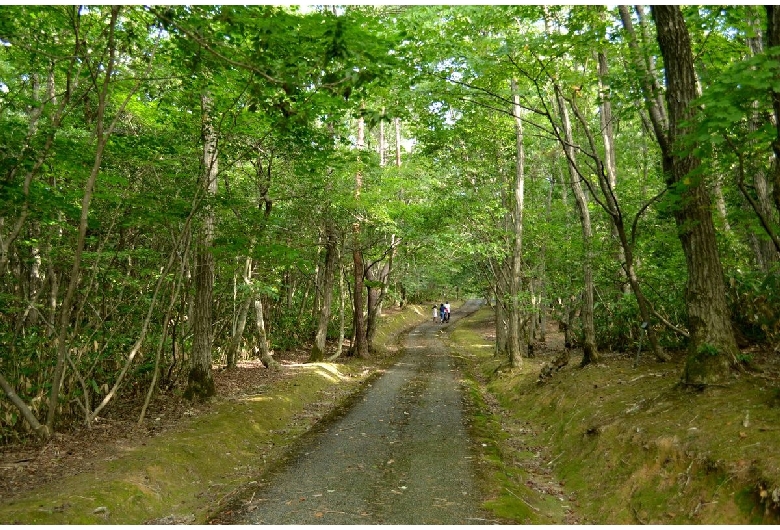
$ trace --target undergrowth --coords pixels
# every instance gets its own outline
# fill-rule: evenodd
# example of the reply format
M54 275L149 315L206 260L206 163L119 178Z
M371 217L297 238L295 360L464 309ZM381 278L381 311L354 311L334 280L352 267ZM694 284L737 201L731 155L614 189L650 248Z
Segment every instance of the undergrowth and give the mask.
M737 374L725 385L694 393L679 384L683 358L662 365L648 359L633 367L633 356L604 354L601 365L579 368L575 351L571 363L545 384L537 382L542 364L555 354L544 351L535 359L524 359L522 369L495 372L502 361L494 357L493 347L483 338L492 325L492 314L486 309L460 324L451 335L451 346L470 376L479 436L493 440L502 456L500 461L484 456L495 469L494 496L488 507L518 522L534 522L525 501L513 500L508 490L521 491L527 477L513 468L512 438L501 433L531 431L537 434L540 452L563 488L576 514L585 523L612 524L747 524L780 522L780 406L776 405L780 383L775 374ZM489 412L483 401L491 399L500 405L492 420L478 417ZM536 504L537 514L545 512L541 504Z
M537 347L537 359L524 359L522 369L496 371L505 361L494 356L491 312L483 310L446 328L445 335L464 375L472 434L479 452L482 483L488 499L484 504L502 521L536 524L590 523L607 524L777 524L780 520L780 388L775 372L740 374L724 386L693 393L678 384L683 359L660 365L648 359L633 368L633 356L603 354L603 364L579 368L577 358L542 385L537 380L542 364L556 352ZM230 503L240 489L284 457L296 439L341 405L395 355L392 345L401 332L430 317L425 309L414 307L382 319L376 357L368 361L353 359L288 367L291 377L228 399L219 399L208 413L186 420L173 432L117 447L113 457L85 466L85 471L20 496L0 501L0 524L138 524L144 522L203 523Z
M382 318L376 340L381 346L376 357L365 361L351 358L331 363L316 363L283 367L291 373L276 383L253 389L243 389L243 395L216 399L207 413L183 421L175 430L153 438L117 446L115 454L104 461L92 462L82 472L13 498L0 500L0 524L81 524L204 523L223 506L227 505L240 489L284 457L295 441L317 422L340 406L380 369L389 362L394 351L383 343L394 341L399 334L427 318L427 313L417 306L409 306L404 310Z

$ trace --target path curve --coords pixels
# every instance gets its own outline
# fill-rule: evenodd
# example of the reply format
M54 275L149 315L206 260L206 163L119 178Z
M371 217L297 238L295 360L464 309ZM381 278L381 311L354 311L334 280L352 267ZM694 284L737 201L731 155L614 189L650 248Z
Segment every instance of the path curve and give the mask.
M404 351L399 360L371 385L346 414L302 446L296 456L283 468L271 473L258 488L245 493L244 513L237 522L247 524L480 524L494 521L480 508L481 500L476 478L476 458L464 422L461 387L454 364L439 336L442 328L478 310L480 302L470 301L453 313L449 324L424 323L408 334L403 343Z

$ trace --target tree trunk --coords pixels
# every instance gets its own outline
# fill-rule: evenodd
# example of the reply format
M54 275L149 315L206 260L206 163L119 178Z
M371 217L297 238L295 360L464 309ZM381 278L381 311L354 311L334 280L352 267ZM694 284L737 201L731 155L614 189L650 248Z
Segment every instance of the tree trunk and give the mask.
M617 166L615 149L613 120L610 96L610 88L607 84L608 70L607 56L603 51L598 51L597 56L597 69L599 89L599 114L604 150L603 164L605 169L607 182L609 186L610 194L614 195L617 182ZM629 283L624 269L620 268L623 273L618 290L621 293L625 294ZM618 263L625 263L625 252L623 247L618 244L617 253ZM611 229L613 238L617 240L617 230L613 217L611 217Z
M380 167L384 167L386 164L386 159L387 149L385 131L385 109L386 108L382 107L380 119L379 124L379 140L378 145L379 161Z
M48 404L46 426L49 433L54 432L54 424L59 403L59 394L64 375L65 364L69 344L68 335L74 300L81 273L81 262L85 246L89 210L106 145L113 126L105 127L105 115L114 65L116 50L114 38L120 7L114 5L111 10L111 19L109 29L109 58L103 83L98 95L98 105L96 123L96 150L92 169L86 183L84 194L82 198L77 240L68 288L60 309L60 316L57 328L57 357Z
M614 189L617 181L616 164L613 158L610 162L610 154L613 143L611 128L602 134L605 146L605 156L603 160L599 154L595 138L588 127L588 121L579 110L573 99L571 103L574 112L584 131L591 149L591 155L596 164L596 172L604 199L602 207L610 217L612 231L620 246L620 262L628 283L637 300L641 316L644 322L650 323L650 306L642 291L635 270L635 263L632 244L629 240L626 232L623 214ZM657 360L662 361L668 361L669 357L663 352L653 326L648 326L647 331L652 348ZM611 110L608 97L604 93L600 107L600 115L611 116ZM606 73L606 57L603 53L599 53L599 63L598 74L601 86L601 79ZM585 180L580 170L576 169L579 176ZM602 120L602 130L604 125Z
M364 276L365 272L361 242L361 223L356 220L353 224L353 254L354 280L355 284L353 293L354 301L353 324L354 342L351 350L353 354L359 358L367 358L369 354L365 325L363 294L364 290ZM357 147L359 151L363 149L365 136L365 125L364 120L361 116L358 121ZM358 169L356 175L355 196L356 202L359 198L362 187L362 169Z
M276 369L280 366L272 357L268 342L264 320L264 311L262 302L260 297L256 296L254 299L256 322L256 330L257 334L256 341L256 346L259 357L266 368L272 369Z
M367 288L367 303L368 311L366 327L366 337L369 352L373 352L373 343L381 315L382 305L386 292L386 286L389 280L389 274L391 266L392 254L387 262L375 264L375 267L367 270L367 279L371 281L372 285ZM379 268L378 272L375 268Z
M252 296L246 296L240 305L237 317L236 327L226 353L226 368L236 368L240 347L248 316L249 309L252 304Z
M539 260L540 260L539 271L540 282L539 289L539 329L538 340L541 342L546 342L546 337L548 310L549 306L547 300L547 280L546 269L547 247L547 238L544 238L541 245ZM552 198L555 179L551 176L549 182L549 186L546 199L545 214L545 223L550 226L552 209Z
M218 161L217 136L212 121L213 103L209 95L204 92L201 97L203 154L202 163L203 176L201 185L205 196L201 227L194 268L194 278L195 294L193 308L193 339L190 371L188 377L188 385L183 395L188 399L204 399L213 395L216 391L211 370L213 335L213 292L215 269L215 261L211 249L213 244L215 219L213 208L209 201L217 194Z
M401 133L400 118L394 118L395 134L395 149L396 167L401 167Z
M493 287L493 291L495 296L495 310L496 356L503 357L508 356L508 334L506 302L506 291L501 270L504 266L500 265L498 271L494 273L495 283Z
M752 171L754 189L756 197L755 206L759 218L763 218L777 223L779 210L773 209L769 178L765 168L762 164ZM780 254L773 240L777 237L773 234L769 234L771 238L760 238L751 230L748 235L753 247L757 264L764 273L769 272L780 259ZM758 5L753 7L748 22L755 35L747 39L747 44L753 56L763 53L764 49L760 24L761 19ZM753 134L764 125L766 117L758 111L759 104L756 100L753 104L754 111L748 123L749 131ZM743 191L748 202L752 202L747 194ZM768 16L768 21L772 21L772 17ZM741 183L739 188L743 190Z
M345 336L345 288L343 265L341 263L341 251L339 248L337 258L339 281L339 336L336 350L332 356L327 359L331 361L337 359L342 355Z
M509 306L508 344L509 348L509 361L512 367L522 367L522 357L527 356L528 350L527 332L525 324L527 319L522 309L520 300L522 265L523 258L522 253L523 221L524 206L525 158L523 143L523 132L519 97L516 79L511 79L511 88L513 99L513 113L515 124L516 154L515 176L512 188L513 192L513 201L511 205L512 224L511 228L513 239L511 262L511 269L508 280L510 301Z
M328 326L330 321L332 298L334 283L334 274L338 252L338 240L332 223L329 219L325 221L325 264L323 274L322 289L321 298L322 302L319 316L318 327L313 345L310 353L309 362L317 362L322 361L325 357L326 342Z
M681 207L676 208L674 213L686 261L688 273L686 296L691 341L683 377L685 383L696 385L715 383L724 380L729 374L730 366L735 365L738 352L726 299L723 272L718 252L711 210L711 202L703 177L691 173L699 168L701 161L689 154L680 154L676 151L662 146L663 166L668 185L681 193ZM667 88L666 99L669 116L668 146L674 147L687 132L684 123L692 120L694 110L690 105L697 95L696 81L690 38L679 6L653 6L652 12L656 23L657 38L664 61Z
M30 408L16 393L1 373L0 376L0 386L8 398L21 414L39 438L46 440L51 435L46 425L40 424Z
M772 94L774 121L777 132L772 144L774 159L772 164L771 179L773 190L772 195L776 211L780 214L780 91L773 89ZM773 5L765 6L767 17L767 45L770 49L780 46L780 7ZM773 59L780 62L780 56L774 51Z
M570 177L570 186L574 194L578 213L580 218L583 237L583 291L581 316L583 335L583 351L582 366L599 361L598 353L596 345L594 318L594 285L592 265L593 258L592 245L592 229L587 200L575 167L572 132L568 112L560 88L555 86L557 104L562 122L565 143L564 148L567 158Z
M174 286L171 290L168 307L164 316L163 325L155 355L154 368L152 379L141 410L137 424L142 425L148 407L150 403L157 385L159 378L161 366L161 357L168 333L168 329L171 322L175 304L179 298L179 294L184 281L185 269L188 258L190 247L190 238L191 232L189 223L187 223L182 234L181 239L183 248L179 259L180 263L179 270ZM175 345L176 337L172 335L170 341Z

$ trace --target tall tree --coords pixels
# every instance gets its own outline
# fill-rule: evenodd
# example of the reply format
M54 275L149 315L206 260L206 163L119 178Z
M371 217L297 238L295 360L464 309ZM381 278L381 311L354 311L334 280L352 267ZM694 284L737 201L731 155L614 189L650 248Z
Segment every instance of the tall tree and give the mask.
M529 318L522 309L521 298L523 259L523 221L525 194L525 154L523 128L520 103L518 92L517 80L513 78L511 82L512 108L515 124L516 149L515 158L516 162L512 190L512 197L511 216L513 221L511 229L513 244L510 261L509 284L510 307L508 333L509 358L511 366L516 367L522 366L522 357L528 354L528 332L527 325Z
M328 327L331 315L331 308L338 254L338 238L332 218L325 218L325 261L323 275L323 279L321 284L322 294L322 304L319 316L318 325L313 345L310 352L309 361L314 362L322 361L325 356L325 350ZM328 211L324 215L329 216Z
M369 354L366 332L363 294L365 269L361 237L361 222L357 217L353 222L352 228L353 254L353 276L354 280L353 303L353 336L352 353L359 358L366 358ZM361 191L363 187L363 169L360 165L361 152L365 145L365 121L362 115L357 119L357 135L356 148L358 152L358 166L355 176L354 196L357 202L360 198ZM360 109L364 108L363 102Z
M582 298L583 357L582 365L598 362L598 353L595 336L594 317L593 243L593 233L589 208L586 193L582 186L576 167L572 129L568 111L560 88L556 85L554 89L558 111L560 113L562 130L562 143L566 155L570 178L570 186L574 193L575 202L580 219L583 241L583 272L584 286Z
M774 156L774 161L772 174L773 188L773 197L776 209L780 212L780 121L780 91L773 87L772 92L772 106L774 114L774 119L777 135L772 144ZM776 63L780 62L780 28L780 10L778 6L770 5L765 6L767 17L767 44L770 49L770 53L772 58Z
M716 240L705 176L698 171L701 163L692 153L682 154L677 150L679 140L688 132L695 110L691 104L698 96L691 43L683 15L679 6L653 6L652 11L656 26L657 38L663 58L666 83L666 102L669 115L669 131L657 130L662 150L663 167L668 183L681 202L674 212L682 247L685 254L688 274L686 297L690 335L691 339L683 377L686 383L696 385L715 383L725 379L733 366L737 365L738 352L726 299L723 273Z
M215 218L213 200L217 193L218 185L218 140L213 121L214 106L212 96L205 89L201 96L201 109L202 123L201 138L203 150L200 183L202 191L203 203L194 270L195 297L193 301L193 339L190 360L191 364L188 376L188 384L184 395L190 399L202 399L214 395L216 391L211 368L212 362L213 328L213 295L215 271L215 261L212 249L215 233Z

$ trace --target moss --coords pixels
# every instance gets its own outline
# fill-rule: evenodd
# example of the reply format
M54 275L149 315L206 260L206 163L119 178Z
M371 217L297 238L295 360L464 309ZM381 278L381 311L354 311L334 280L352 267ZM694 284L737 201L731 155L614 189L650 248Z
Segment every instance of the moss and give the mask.
M188 377L188 384L183 396L189 400L202 400L214 396L216 392L215 384L211 372L207 371L203 368L199 366L195 366L190 371Z
M577 500L576 514L581 522L605 524L743 524L780 522L778 514L761 501L780 485L780 442L776 426L780 424L780 409L775 404L777 380L745 374L727 379L727 384L704 386L697 392L689 392L677 384L687 360L678 354L670 363L659 364L648 361L634 368L631 356L605 355L601 365L582 368L569 364L544 385L536 382L546 353L534 359L524 359L524 368L493 375L500 360L493 357L491 345L484 344L485 326L492 325L487 311L464 323L463 329L449 337L464 370L481 383L475 393L485 390L483 402L492 398L501 408L501 424L495 432L510 432L515 425L530 425L539 431L541 443L553 462L554 475ZM509 450L514 440L495 435L498 444L508 447L501 452L503 463L492 463L502 471L489 477L492 485L486 488L497 493L491 505L503 511L512 504L499 496L503 487L515 492L523 483L523 471L511 471L513 461L522 466L521 452ZM703 351L701 361L725 362L726 356ZM544 501L527 498L540 510ZM516 522L527 522L518 509Z
M222 506L229 502L237 491L275 463L281 461L298 438L310 429L317 420L344 403L378 372L377 366L350 360L345 363L316 363L284 368L290 371L290 377L268 386L262 393L216 402L210 412L182 423L178 429L129 448L112 461L98 462L93 469L57 481L19 498L0 501L0 524L136 524L161 519L202 524ZM380 323L383 340L394 337L423 319L411 308ZM339 396L334 400L322 400L325 392Z
M550 495L541 494L526 484L529 475L521 466L514 464L534 455L528 450L519 451L508 444L512 436L503 430L501 423L485 401L490 396L482 383L490 376L501 361L493 356L493 348L479 333L488 312L481 310L470 319L458 321L450 329L447 339L465 377L463 382L468 391L469 428L480 459L480 482L483 494L488 500L483 503L483 507L491 511L499 519L514 523L529 524L550 524L563 522L565 514L560 503ZM508 394L502 396L503 405L515 403L515 399ZM493 368L488 370L479 364L473 364L475 359ZM508 380L499 378L490 383L500 385Z

